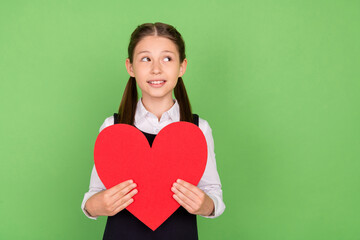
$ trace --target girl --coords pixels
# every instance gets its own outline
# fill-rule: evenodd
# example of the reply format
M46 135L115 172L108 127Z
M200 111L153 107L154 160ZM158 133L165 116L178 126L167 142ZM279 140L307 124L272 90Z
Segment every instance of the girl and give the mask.
M185 56L185 46L182 36L173 26L158 22L154 24L146 23L138 26L132 34L128 48L128 57L126 61L126 67L130 77L125 89L118 112L106 119L100 128L100 133L105 127L118 123L123 123L133 125L143 132L151 145L157 133L168 124L179 121L191 122L199 126L205 136L208 147L208 156L206 168L199 184L195 186L183 180L179 179L172 185L173 197L181 206L159 227L154 232L125 209L133 202L132 198L137 192L136 185L131 178L107 190L99 178L94 165L91 176L89 190L85 195L81 207L87 217L95 220L99 216L108 216L103 239L198 239L196 214L207 218L214 218L220 216L225 209L219 176L216 167L213 138L211 129L207 121L192 113L190 104L182 78L187 66L187 60ZM143 96L138 100L137 84L141 90ZM171 97L174 91L175 98Z

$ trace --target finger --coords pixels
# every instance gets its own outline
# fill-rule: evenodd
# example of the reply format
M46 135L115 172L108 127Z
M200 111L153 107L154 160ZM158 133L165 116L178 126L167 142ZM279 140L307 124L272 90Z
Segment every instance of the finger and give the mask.
M194 213L194 209L190 206L187 204L175 194L174 193L173 198L182 206L190 213Z
M109 189L108 189L110 196L111 196L115 194L119 191L133 183L133 180L128 180L123 182L122 182L116 185Z
M136 194L139 192L137 191L139 190L135 189L133 190L129 193L123 197L117 200L114 204L114 208L116 208L120 206L126 202L130 199Z
M202 193L200 189L196 186L192 184L181 179L178 179L177 182L178 183L190 190L200 198L202 197Z
M113 198L114 198L118 199L123 197L127 194L138 185L135 183L133 183L120 190L118 192L111 196Z
M193 201L195 202L199 202L200 200L200 199L197 194L195 194L192 190L187 188L181 184L177 183L174 183L174 185L175 189L176 189L185 195Z
M191 199L175 188L172 188L173 191L178 198L184 203L193 209L196 209L198 204Z
M131 204L134 200L133 198L130 198L128 201L118 207L114 210L114 215L121 211Z

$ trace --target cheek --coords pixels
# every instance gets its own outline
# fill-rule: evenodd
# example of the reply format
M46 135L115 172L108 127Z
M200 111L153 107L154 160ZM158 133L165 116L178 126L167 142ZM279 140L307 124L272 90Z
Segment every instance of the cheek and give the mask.
M142 79L144 78L140 77L142 76L136 75L136 83L139 87L143 87L146 83L146 81Z
M146 83L147 78L147 75L145 71L140 71L142 70L138 71L136 73L135 72L136 82L141 85L142 83L143 85L145 81Z
M134 66L134 70L135 74L141 76L145 74L148 70L149 66L146 64L137 64L135 65Z
M148 84L144 81L139 81L138 86L140 87L138 88L144 89L147 85Z
M175 88L178 82L177 78L174 82L173 80L173 83L172 88Z

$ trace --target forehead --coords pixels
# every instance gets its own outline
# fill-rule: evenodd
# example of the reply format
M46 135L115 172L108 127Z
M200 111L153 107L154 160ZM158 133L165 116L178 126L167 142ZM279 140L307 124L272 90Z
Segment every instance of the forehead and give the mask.
M168 51L172 52L177 55L177 49L175 44L170 40L168 38L156 36L148 36L139 41L139 42L135 48L135 53L137 54L141 52L148 51L146 52L154 53Z

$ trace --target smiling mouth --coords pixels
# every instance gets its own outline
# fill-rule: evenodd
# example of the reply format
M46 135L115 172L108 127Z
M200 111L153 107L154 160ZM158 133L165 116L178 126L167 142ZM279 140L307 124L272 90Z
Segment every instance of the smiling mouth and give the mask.
M149 80L151 81L146 81L149 83L153 85L159 85L166 82L166 80Z
M150 86L154 88L161 88L164 84L165 86L166 80L149 80L151 81L147 81Z

